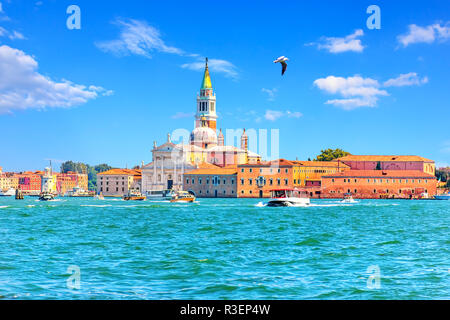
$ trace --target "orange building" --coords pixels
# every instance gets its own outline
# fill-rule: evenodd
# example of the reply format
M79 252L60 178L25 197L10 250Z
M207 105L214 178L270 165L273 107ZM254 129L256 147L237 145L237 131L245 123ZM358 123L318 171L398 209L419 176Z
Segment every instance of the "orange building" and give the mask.
M266 162L260 162L252 164L242 164L237 166L238 170L237 175L238 180L237 187L237 196L241 198L268 198L271 196L270 191L271 189L282 188L290 188L294 187L294 162L284 159L277 160Z
M369 198L373 199L386 198L419 198L424 192L431 196L436 194L437 185L436 176L415 170L347 170L347 171L324 176L322 178L322 192L321 197L326 198L342 198L345 193L350 193L356 198Z
M88 190L88 175L69 171L70 172L64 173L56 173L56 183L58 192L62 195L66 194L67 192L73 190L76 186L86 191Z
M41 189L41 178L44 173L41 171L31 172L27 172L19 173L14 175L18 180L18 188L23 191L24 194L37 195L40 193Z

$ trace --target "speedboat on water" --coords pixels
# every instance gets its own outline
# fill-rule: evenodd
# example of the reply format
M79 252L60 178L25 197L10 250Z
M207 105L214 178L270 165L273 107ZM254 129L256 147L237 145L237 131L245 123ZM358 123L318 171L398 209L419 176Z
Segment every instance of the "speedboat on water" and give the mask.
M344 199L340 201L342 202L340 203L358 203L358 201L354 200L351 193L350 195L349 193L344 195Z
M277 189L271 190L271 198L267 204L267 206L272 207L278 207L301 206L306 206L310 205L310 199L307 192L298 190L299 189Z
M11 188L5 191L0 191L0 197L3 196L5 197L10 196L14 196L15 194L15 189L13 188Z
M435 199L440 200L450 200L450 192L449 192L445 194L437 195L436 194Z

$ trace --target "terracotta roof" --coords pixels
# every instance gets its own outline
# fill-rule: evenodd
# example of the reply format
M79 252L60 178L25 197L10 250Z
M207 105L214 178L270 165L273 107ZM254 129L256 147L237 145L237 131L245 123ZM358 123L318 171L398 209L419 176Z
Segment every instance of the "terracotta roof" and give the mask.
M349 156L342 157L336 160L333 161L335 161L339 160L340 161L397 161L422 162L433 162L435 161L420 156L410 155L347 155Z
M250 164L243 164L237 166L239 167L261 167L280 166L280 167L287 166L293 166L294 164L293 162L285 159L276 159L278 160L268 161L262 161L258 163Z
M300 166L311 167L338 167L338 165L342 168L348 168L350 167L343 163L339 163L336 161L291 161L295 164Z
M113 169L100 173L97 174L100 175L129 175L138 176L142 175L142 171L141 170L129 169Z
M185 171L185 175L230 175L237 174L237 168L222 168L219 167L215 168L209 168L197 169L186 172Z
M358 177L374 177L407 178L419 178L436 179L435 175L428 174L421 171L415 170L346 170L346 171L329 175L324 176L321 178L328 178L345 177L349 178Z

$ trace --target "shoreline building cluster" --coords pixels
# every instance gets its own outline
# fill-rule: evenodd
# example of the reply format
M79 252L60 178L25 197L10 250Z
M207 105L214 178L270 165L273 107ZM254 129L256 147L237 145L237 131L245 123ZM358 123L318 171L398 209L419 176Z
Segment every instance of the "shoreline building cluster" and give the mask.
M264 161L261 156L249 150L249 138L244 129L240 138L240 148L226 144L222 130L217 131L217 102L206 59L204 75L197 99L195 118L195 127L190 135L188 143L173 143L169 134L166 142L159 146L154 142L152 152L152 162L141 166L140 170L114 169L97 175L97 192L107 196L124 196L130 188L139 190L145 194L169 189L191 191L199 198L208 197L263 198L270 197L270 189L295 188L306 190L311 197L320 198L342 198L347 192L358 198L409 198L418 197L424 194L435 195L437 185L434 161L418 156L387 156L375 155L371 156L351 155L329 162L317 161L302 161L281 159L270 161Z
M0 166L0 191L6 191L10 189L18 189L25 195L39 195L42 187L42 179L47 173L44 171L7 172L3 172ZM73 172L61 173L56 173L52 172L54 183L54 188L56 193L63 195L75 188L79 188L84 190L88 190L88 175Z

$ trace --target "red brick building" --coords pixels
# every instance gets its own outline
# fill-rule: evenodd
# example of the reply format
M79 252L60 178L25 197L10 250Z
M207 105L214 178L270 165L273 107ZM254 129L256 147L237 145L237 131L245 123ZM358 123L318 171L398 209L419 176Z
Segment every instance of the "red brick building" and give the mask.
M350 193L356 198L369 198L373 199L388 198L419 198L422 193L427 193L431 196L436 194L437 185L436 176L420 171L401 170L350 170L322 177L322 198L342 198L345 193Z
M435 161L423 157L417 156L399 155L401 156L389 155L349 155L335 160L336 161L343 163L349 166L351 170L418 170L433 175L435 174Z

